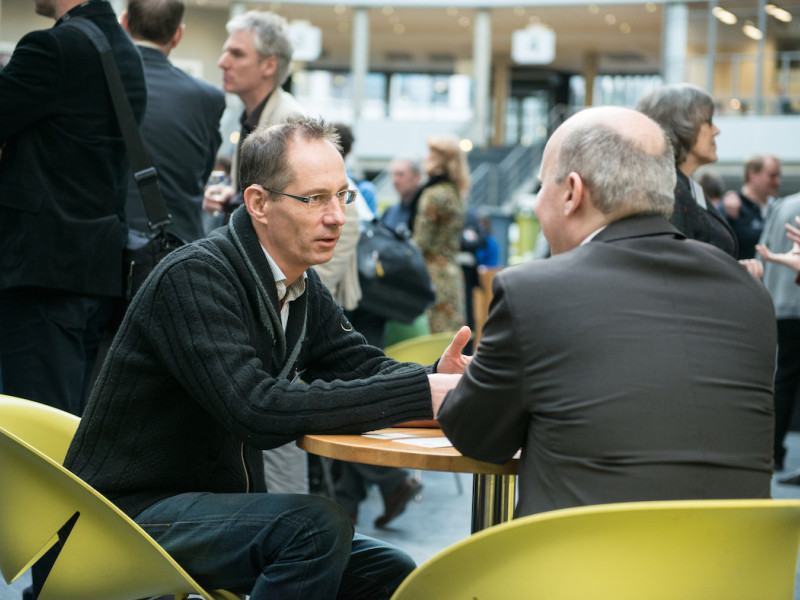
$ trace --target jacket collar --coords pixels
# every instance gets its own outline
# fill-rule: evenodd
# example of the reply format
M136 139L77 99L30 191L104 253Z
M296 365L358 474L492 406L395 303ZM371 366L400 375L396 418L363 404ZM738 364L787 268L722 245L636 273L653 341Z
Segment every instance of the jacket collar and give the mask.
M298 355L305 335L307 318L307 303L310 282L307 282L306 291L291 304L286 332L284 332L279 312L279 305L275 280L246 208L243 204L232 214L228 227L230 236L245 263L255 289L259 318L270 333L275 343L273 357L274 366L280 370L279 377L291 377L290 371Z
M677 239L683 239L687 237L679 231L662 216L649 213L640 213L617 220L611 223L593 238L590 243L599 242L610 242L639 237L671 235Z

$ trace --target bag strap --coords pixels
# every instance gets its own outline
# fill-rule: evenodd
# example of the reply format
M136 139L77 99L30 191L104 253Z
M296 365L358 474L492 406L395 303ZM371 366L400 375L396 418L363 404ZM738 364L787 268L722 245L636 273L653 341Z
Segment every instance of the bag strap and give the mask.
M148 219L149 229L153 231L171 224L172 218L167 209L158 185L158 176L156 168L150 163L115 61L108 40L100 28L94 22L82 17L72 17L61 25L70 25L79 30L90 39L97 49L100 55L108 87L133 168L133 175L139 189Z

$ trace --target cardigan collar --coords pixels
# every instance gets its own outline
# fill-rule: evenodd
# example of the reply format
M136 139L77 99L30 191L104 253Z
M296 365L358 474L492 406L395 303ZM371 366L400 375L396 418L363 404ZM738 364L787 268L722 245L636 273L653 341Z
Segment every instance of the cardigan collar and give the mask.
M274 342L273 362L275 367L280 370L279 378L291 377L291 370L301 348L305 335L307 320L307 302L309 290L308 284L304 293L291 303L287 328L284 332L279 312L279 304L275 280L246 208L243 204L232 214L228 227L231 239L242 257L254 284L257 298L259 319L270 333Z

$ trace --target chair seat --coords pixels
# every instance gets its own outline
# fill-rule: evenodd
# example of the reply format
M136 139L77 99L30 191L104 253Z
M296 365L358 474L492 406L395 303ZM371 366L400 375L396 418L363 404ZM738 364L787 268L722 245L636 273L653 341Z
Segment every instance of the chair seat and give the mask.
M800 500L711 500L707 501L640 502L576 508L539 514L487 529L443 551L411 573L394 595L392 600L496 598L506 600L537 598L552 600L750 600L759 599L792 600L800 536Z
M37 403L0 395L0 479L3 483L3 492L0 496L0 572L7 583L12 583L60 540L62 547L44 583L38 600L135 600L154 596L196 594L207 600L234 600L238 596L223 590L207 592L187 573L141 528L107 499L60 464L79 421L76 417ZM41 419L39 429L28 426L37 419ZM32 443L26 442L22 435L30 435ZM38 449L40 443L51 455ZM53 433L52 440L47 441L48 432Z

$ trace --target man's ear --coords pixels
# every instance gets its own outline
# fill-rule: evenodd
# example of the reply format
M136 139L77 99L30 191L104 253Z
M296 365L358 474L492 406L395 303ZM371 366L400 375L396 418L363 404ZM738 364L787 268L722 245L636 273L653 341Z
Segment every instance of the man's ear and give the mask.
M262 60L262 76L265 78L270 77L274 77L278 67L278 59L273 55L267 57Z
M185 24L181 24L176 31L171 40L169 44L169 49L173 49L179 44L184 32L185 28Z
M130 34L128 23L128 14L127 10L124 10L121 15L120 18L120 24L127 33Z
M243 193L244 202L248 212L253 219L265 225L268 223L269 201L267 197L267 192L261 188L256 186L248 186Z
M578 209L582 206L585 199L584 195L586 191L585 184L576 172L570 172L567 176L567 181L568 195L564 203L564 216L571 216L576 213Z

